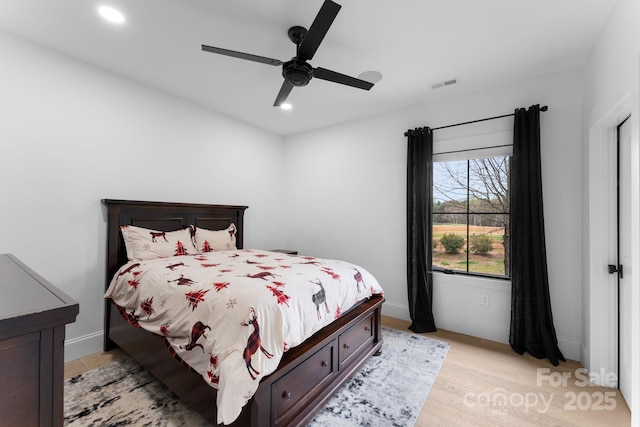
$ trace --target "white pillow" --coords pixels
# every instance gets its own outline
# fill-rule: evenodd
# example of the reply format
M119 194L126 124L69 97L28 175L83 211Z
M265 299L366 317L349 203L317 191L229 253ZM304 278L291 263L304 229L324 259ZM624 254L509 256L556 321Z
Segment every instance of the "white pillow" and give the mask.
M198 253L191 240L191 227L179 230L168 232L159 231L130 225L120 226L121 231L125 244L128 258L130 261L137 260L144 260L169 257L181 255L193 255Z
M194 242L197 250L203 253L214 251L234 250L237 249L236 244L236 232L237 230L235 224L231 223L230 226L223 230L211 230L195 227Z

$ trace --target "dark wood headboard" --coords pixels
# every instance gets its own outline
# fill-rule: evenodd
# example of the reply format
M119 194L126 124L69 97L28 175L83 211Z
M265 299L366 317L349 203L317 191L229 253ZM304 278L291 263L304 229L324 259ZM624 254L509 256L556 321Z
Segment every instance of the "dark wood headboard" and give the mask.
M103 199L102 203L107 207L107 262L105 291L118 268L127 262L126 249L120 231L120 225L131 225L163 231L172 231L184 228L190 225L213 230L226 229L232 222L237 226L236 244L239 249L243 247L243 224L244 212L248 206L217 205L157 202Z

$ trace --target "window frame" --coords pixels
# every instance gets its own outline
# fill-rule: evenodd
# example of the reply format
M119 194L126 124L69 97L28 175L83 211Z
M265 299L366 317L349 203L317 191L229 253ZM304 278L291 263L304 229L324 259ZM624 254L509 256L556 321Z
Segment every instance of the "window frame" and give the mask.
M466 161L467 165L466 180L466 188L465 211L458 214L465 215L466 219L465 223L466 233L465 267L467 271L451 269L440 266L431 265L432 271L449 275L453 275L468 276L486 278L504 281L510 281L512 276L469 271L470 252L469 248L470 238L470 221L471 215L508 215L508 224L510 225L512 220L510 203L507 212L473 212L470 208L470 161L478 159L496 157L512 157L512 144L506 144L496 146L458 150L435 154L433 156L433 163L441 163L459 161ZM435 241L433 237L434 217L443 213L433 211L433 204L432 202L431 221L431 242L432 248ZM431 196L434 201L435 181L432 179ZM509 183L511 177L507 176L507 181ZM511 172L507 170L507 175ZM510 164L512 160L508 160ZM511 254L509 247L509 255Z

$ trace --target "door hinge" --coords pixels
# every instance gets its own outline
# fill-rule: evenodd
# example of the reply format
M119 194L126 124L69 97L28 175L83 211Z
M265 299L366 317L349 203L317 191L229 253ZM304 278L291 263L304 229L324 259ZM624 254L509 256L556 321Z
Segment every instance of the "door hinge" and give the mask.
M623 278L623 265L619 265L617 266L609 264L608 266L608 270L609 274L613 274L618 273L619 277L619 278Z

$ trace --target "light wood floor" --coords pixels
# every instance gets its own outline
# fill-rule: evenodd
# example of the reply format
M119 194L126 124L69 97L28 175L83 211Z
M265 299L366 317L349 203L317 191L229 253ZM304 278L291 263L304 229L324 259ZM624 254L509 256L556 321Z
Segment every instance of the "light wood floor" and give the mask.
M594 426L622 427L630 425L630 411L619 391L614 389L586 385L579 362L569 361L555 368L546 360L538 360L526 354L522 356L518 355L507 345L446 331L440 331L423 335L450 343L450 348L416 425L417 427L450 426L467 426L471 427L492 426L577 426L581 427ZM97 353L65 364L65 379L82 373L125 356L120 350L106 353ZM384 316L382 322L385 326L407 331L410 322Z

